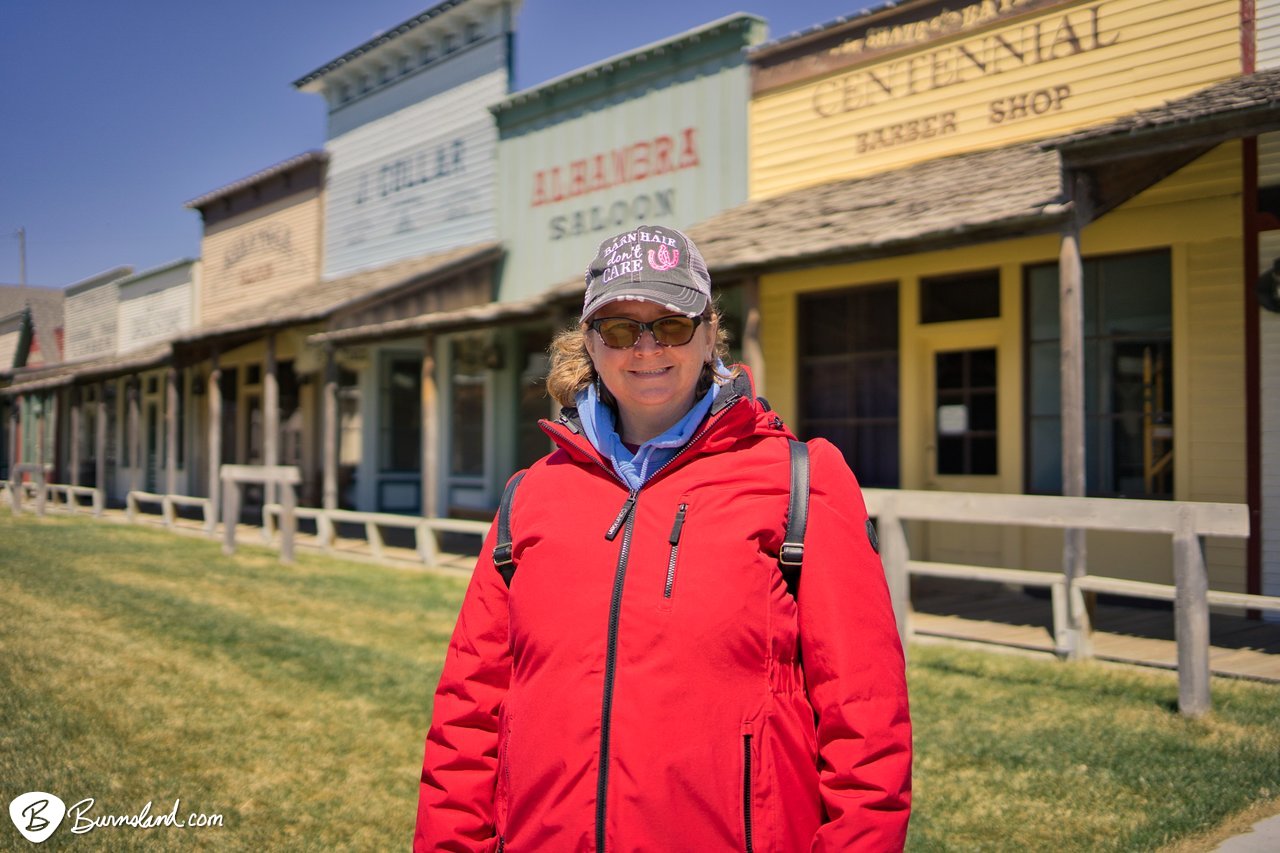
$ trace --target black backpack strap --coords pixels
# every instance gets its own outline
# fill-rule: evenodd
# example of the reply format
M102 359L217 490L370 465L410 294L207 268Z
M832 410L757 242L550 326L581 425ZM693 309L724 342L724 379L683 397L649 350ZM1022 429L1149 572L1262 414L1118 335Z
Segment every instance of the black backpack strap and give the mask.
M495 567L502 576L505 583L509 589L516 567L513 556L513 539L510 526L511 507L515 491L526 472L520 471L508 482L501 499L497 517L497 529L496 542L493 552L493 560Z
M790 490L788 502L787 519L783 543L779 553L779 564L790 591L795 595L798 591L798 581L804 555L804 542L807 524L810 486L809 452L805 442L792 439L789 443L790 455Z

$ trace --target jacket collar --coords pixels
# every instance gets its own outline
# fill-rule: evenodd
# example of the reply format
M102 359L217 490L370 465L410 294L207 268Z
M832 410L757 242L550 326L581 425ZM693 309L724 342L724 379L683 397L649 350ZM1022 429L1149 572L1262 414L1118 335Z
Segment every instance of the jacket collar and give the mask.
M753 378L745 366L737 365L732 379L720 386L708 416L708 421L695 435L688 450L668 467L677 467L702 453L723 451L749 436L764 435L794 437L764 399L756 396ZM540 421L540 425L556 444L575 457L599 465L614 477L609 461L600 454L583 433L581 417L576 407L565 407L557 419Z

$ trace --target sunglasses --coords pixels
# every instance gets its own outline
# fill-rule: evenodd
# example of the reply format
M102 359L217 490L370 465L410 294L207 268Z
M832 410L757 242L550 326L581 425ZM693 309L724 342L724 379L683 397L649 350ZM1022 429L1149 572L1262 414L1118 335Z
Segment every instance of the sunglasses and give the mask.
M617 349L627 349L636 345L644 331L649 331L657 345L668 347L685 345L690 342L698 325L702 322L702 316L669 315L647 323L623 317L607 317L591 321L588 326L595 331L607 347Z

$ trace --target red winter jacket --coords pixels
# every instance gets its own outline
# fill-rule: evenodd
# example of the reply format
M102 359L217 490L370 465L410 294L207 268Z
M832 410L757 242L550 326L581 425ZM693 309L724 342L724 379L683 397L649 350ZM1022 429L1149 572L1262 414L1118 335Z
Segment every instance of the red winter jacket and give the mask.
M812 481L805 555L797 601L787 590L777 562L789 492L789 433L740 380L722 389L707 421L685 449L633 495L578 430L572 413L542 425L560 448L529 468L515 495L510 517L517 568L509 590L491 560L496 531L489 532L451 640L427 738L414 850L505 851L889 851L903 848L910 808L911 734L902 654L881 564L867 534L867 515L857 483L837 449L822 439L810 441Z

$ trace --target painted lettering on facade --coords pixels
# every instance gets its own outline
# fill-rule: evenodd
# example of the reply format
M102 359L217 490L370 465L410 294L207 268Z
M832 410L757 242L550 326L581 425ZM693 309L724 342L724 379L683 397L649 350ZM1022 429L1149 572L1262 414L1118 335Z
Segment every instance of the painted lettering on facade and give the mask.
M960 32L974 29L1034 6L1034 0L984 0L952 10L945 8L928 18L890 26L869 28L862 37L851 39L830 50L830 54L839 56L856 55L872 50L885 50L918 45Z
M381 163L359 175L355 204L360 205L369 201L371 191L381 199L455 175L465 172L465 144L463 139L459 138L447 143L431 146L425 146L404 156L399 156Z
M537 207L680 171L700 165L696 127L687 127L675 136L663 135L570 161L567 165L537 170L534 175L531 207Z
M621 199L608 204L599 204L554 217L549 221L549 238L554 241L596 232L612 231L658 218L669 219L675 217L676 191L673 187L649 193L637 195L629 199Z
M260 254L279 254L287 256L293 253L291 229L282 225L266 225L236 238L226 250L223 260L223 270L229 270L251 255Z
M1107 30L1103 19L1102 4L1068 12L1055 18L1038 20L992 33L978 38L903 57L880 65L858 70L817 84L812 94L812 108L819 117L827 118L913 95L954 86L1029 66L1038 65L1112 46L1122 38L1119 30Z

